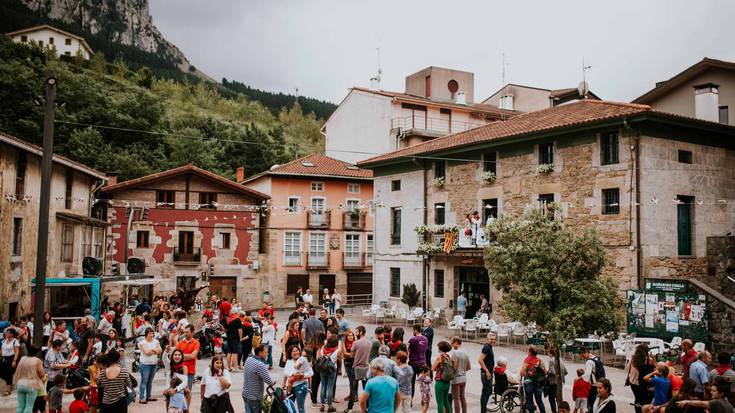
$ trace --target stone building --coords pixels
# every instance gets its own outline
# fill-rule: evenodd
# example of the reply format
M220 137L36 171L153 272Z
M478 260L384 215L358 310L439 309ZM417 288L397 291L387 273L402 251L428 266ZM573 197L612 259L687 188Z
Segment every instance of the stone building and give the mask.
M1 132L0 134L0 252L0 319L7 319L31 312L31 281L35 276L41 178L41 162L42 148ZM47 277L64 277L82 274L82 261L84 257L103 258L103 248L109 224L92 213L92 203L94 190L103 184L106 178L105 174L61 156L54 155L50 199Z
M181 288L208 286L207 292L229 298L236 298L255 307L261 304L261 292L267 277L261 272L258 259L261 204L267 200L268 196L190 164L166 171L119 183L113 180L100 190L103 204L107 205L112 234L108 251L111 262L117 264L121 273L127 269L125 263L134 258L145 262L145 274L152 275L157 282L151 291L144 291L140 294L169 294Z
M370 202L373 198L372 172L320 154L312 154L285 164L272 166L271 170L240 180L246 186L267 194L271 197L266 219L262 259L264 272L268 274L267 286L276 307L288 307L294 305L294 295L298 288L310 289L316 301L324 288L340 292L346 304L371 304L374 289L373 270L373 213Z
M481 243L462 242L450 253L439 252L446 227L424 228L420 237L412 234L415 225L458 225L461 238L467 214L478 210L481 228L490 218L502 214L515 214L556 201L561 207L560 218L571 225L592 226L598 230L608 252L607 272L614 276L622 290L640 287L645 278L697 278L707 273L707 238L735 232L735 127L659 112L646 105L586 100L514 116L510 119L441 138L357 163L374 171L377 209L375 272L386 279L377 280L376 300L399 301L402 285L413 281L425 294L429 307L451 308L460 289L469 292L470 312L477 306L480 292L498 300L482 264ZM408 190L391 191L395 181L412 182ZM395 211L401 211L399 220L390 220ZM402 234L398 243L392 242L394 234ZM405 262L412 252L415 256L410 265Z

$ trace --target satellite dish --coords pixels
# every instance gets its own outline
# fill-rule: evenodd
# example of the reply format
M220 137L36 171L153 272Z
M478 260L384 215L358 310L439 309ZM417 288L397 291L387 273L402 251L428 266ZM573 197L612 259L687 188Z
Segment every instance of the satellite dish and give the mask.
M129 258L127 264L127 270L129 274L143 274L145 271L145 262L138 258Z
M589 92L589 87L587 82L585 81L583 81L579 83L578 88L578 92L580 96L585 97L586 97Z
M102 263L100 260L93 257L85 257L82 262L82 268L84 276L98 276L102 274Z

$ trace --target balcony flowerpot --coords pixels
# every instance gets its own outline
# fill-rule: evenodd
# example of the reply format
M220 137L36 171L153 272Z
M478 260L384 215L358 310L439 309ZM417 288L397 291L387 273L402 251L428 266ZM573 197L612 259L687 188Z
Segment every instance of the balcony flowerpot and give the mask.
M197 253L193 254L193 261L198 262L199 262L201 258L201 254L200 253Z
M539 174L549 174L554 171L554 165L552 164L539 164L537 170Z
M490 171L483 171L481 175L482 181L486 184L493 184L496 180L496 174Z
M441 177L440 177L432 180L432 185L435 187L439 188L444 186L445 182L445 178Z

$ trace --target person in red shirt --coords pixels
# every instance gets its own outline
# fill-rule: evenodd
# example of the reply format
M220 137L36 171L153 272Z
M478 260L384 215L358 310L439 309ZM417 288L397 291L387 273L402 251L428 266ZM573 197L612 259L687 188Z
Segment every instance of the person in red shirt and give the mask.
M587 405L587 401L592 385L583 379L585 369L581 368L577 370L577 377L574 382L572 392L572 397L574 401L575 405L573 413L584 413L586 409Z
M185 338L177 343L176 348L182 351L184 355L184 360L183 365L187 367L187 387L191 390L192 388L196 371L196 365L197 357L200 347L200 343L194 337L194 327L191 325L187 325L185 329Z
M680 363L683 368L683 380L689 379L689 368L691 364L697 360L697 351L693 349L693 342L689 339L684 339L681 344L681 349L683 353L680 359Z
M74 390L74 396L75 400L70 404L69 409L69 413L86 413L89 411L89 407L85 401L84 402L85 390L82 388L78 388Z
M232 305L229 302L227 298L223 297L221 302L219 306L219 312L220 322L223 323L227 320L229 316L232 309Z

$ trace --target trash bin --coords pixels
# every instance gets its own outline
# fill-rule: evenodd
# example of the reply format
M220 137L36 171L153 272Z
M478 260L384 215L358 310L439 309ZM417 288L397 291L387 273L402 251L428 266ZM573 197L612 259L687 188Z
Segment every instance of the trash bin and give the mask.
M267 290L262 293L262 301L264 304L270 302L270 294Z

